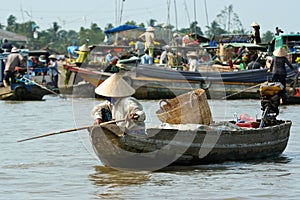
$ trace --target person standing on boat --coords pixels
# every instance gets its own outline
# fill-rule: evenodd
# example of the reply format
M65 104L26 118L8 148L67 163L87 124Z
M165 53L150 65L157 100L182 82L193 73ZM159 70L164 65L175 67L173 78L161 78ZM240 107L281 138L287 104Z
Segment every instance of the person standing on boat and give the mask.
M121 75L115 73L98 86L95 90L96 94L106 97L105 101L97 105L92 109L91 114L94 118L94 125L97 125L103 122L114 120L119 120L126 119L122 122L118 122L117 125L126 133L134 133L145 134L145 114L143 110L143 106L138 102L138 100L130 96L135 93L135 90L123 79Z
M23 56L20 53L19 55L19 50L15 47L14 46L11 50L11 54L8 55L6 61L5 60L4 78L4 85L7 86L11 85L11 84L15 83L15 73L16 67L24 67L25 65Z
M286 81L287 73L285 65L286 65L297 74L298 74L298 70L293 67L293 66L288 60L286 56L287 56L287 52L282 48L284 47L278 47L273 53L274 57L271 63L270 70L271 71L273 75L272 80L274 82L280 82L283 86L283 98L287 97L286 96Z
M75 51L76 54L78 54L78 56L75 62L76 66L79 67L80 67L87 57L89 53L90 49L89 48L86 44L82 44L84 45L80 46L78 50L80 51Z
M153 58L154 56L154 31L155 29L151 26L149 26L146 30L146 32L140 35L139 38L140 38L144 39L145 43L145 51L147 48L149 52L149 56Z
M259 44L261 43L260 32L260 25L259 25L255 22L254 21L251 25L251 26L253 29L253 34L251 36L252 40L253 38L253 43L255 44Z
M139 58L140 57L144 54L144 46L140 38L138 38L135 44L135 49L134 50Z
M52 83L54 87L54 88L58 88L58 73L59 75L58 68L57 59L55 55L53 54L48 57L50 59L50 63L48 67L51 71L51 75Z

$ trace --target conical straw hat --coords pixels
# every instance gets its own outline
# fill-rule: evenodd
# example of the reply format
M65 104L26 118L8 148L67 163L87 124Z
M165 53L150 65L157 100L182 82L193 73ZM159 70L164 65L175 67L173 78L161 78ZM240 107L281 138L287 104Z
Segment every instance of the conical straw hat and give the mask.
M260 26L255 22L252 22L251 24L251 28L252 27Z
M274 56L279 57L283 57L287 55L287 52L281 47L280 47L276 49L273 53Z
M133 95L135 93L135 89L130 86L121 76L115 73L115 74L112 75L103 82L95 89L95 93L96 93L99 95L107 97L124 97Z
M83 44L83 45L79 47L79 51L83 51L87 52L90 51L90 50L86 44Z
M152 26L148 26L150 27L147 27L146 31L149 32L154 32L155 30Z

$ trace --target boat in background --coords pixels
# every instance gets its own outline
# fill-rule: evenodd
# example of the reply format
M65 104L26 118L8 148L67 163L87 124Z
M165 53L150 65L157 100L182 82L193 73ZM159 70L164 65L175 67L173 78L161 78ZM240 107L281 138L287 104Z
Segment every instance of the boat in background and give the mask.
M27 81L27 80L20 78L22 79L17 79L17 82L12 84L11 86L4 87L0 87L0 100L23 100L21 101L28 100L32 101L37 100L43 100L44 95L50 94L48 90L42 87L37 84L35 84L31 81Z

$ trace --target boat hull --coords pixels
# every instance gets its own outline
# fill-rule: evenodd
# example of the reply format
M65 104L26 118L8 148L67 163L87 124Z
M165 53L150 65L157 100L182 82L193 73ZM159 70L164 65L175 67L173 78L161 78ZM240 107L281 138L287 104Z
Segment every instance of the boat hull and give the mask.
M124 73L124 78L136 91L133 96L139 99L162 99L173 98L179 95L201 88L206 90L207 97L211 99L220 99L233 94L238 93L228 98L231 99L236 99L259 98L258 87L259 89L259 84L256 82L230 82L228 79L225 83L221 77L214 77L214 80L206 80L197 78L199 75L199 73L190 80L180 75L180 73L175 71L169 72L171 70L166 70L165 71L171 73L165 78L147 77L142 74L132 71ZM102 72L73 67L69 67L70 70L77 73L80 77L88 82L95 87L96 87L100 84L112 74L110 73ZM182 78L174 79L176 74ZM162 75L166 75L164 71L161 71ZM142 68L138 71L142 71L145 69ZM94 94L94 89L90 93ZM255 77L256 73L252 76ZM195 73L189 73L193 75Z
M120 131L114 131L118 128L114 125L110 125L102 127L95 127L89 130L90 134L91 142L98 157L104 165L115 168L124 170L158 170L170 166L185 166L214 163L218 163L226 161L240 161L273 157L280 155L285 149L288 142L291 124L290 120L274 126L256 129L252 128L251 129L239 128L235 130L222 130L218 129L204 130L206 126L196 125L193 129L188 125L166 127L152 128L147 129L147 136L133 135L128 134L122 135Z
M4 87L0 88L0 100L20 100L24 101L25 100L33 101L38 100L42 100L44 96L50 92L40 87L35 85L27 86L21 84L19 85L15 86L13 90L7 87Z

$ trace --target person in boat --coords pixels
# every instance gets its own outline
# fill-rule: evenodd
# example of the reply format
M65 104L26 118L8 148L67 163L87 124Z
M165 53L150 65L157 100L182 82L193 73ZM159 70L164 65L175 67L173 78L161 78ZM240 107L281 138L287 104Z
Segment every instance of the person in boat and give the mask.
M58 88L58 77L59 73L58 68L57 59L55 55L53 54L48 57L50 60L50 64L48 66L49 70L50 68L51 73L51 77L52 83L54 87L54 88Z
M75 62L76 66L79 67L80 67L87 57L90 51L90 49L86 44L82 44L84 45L80 46L78 50L80 51L75 51L76 54L78 54L78 56Z
M284 31L283 31L278 27L276 27L275 30L275 34L273 35L278 36L280 35L280 33L284 33Z
M141 64L153 64L153 60L151 56L149 54L149 49L146 49L143 56L141 58Z
M11 52L11 51L14 46L14 45L11 44L7 39L3 39L2 49L6 52Z
M121 75L115 73L98 86L95 90L95 93L104 97L107 97L105 101L97 105L92 109L91 114L94 119L94 125L97 125L103 122L114 120L118 120L125 119L125 121L119 122L116 124L126 133L132 133L145 134L145 112L143 111L143 107L138 100L130 96L135 93L135 90L123 79Z
M151 26L149 26L146 30L146 32L140 35L139 38L140 38L144 39L145 43L145 51L147 48L149 52L149 56L153 58L154 56L154 36L155 38L154 33L155 29Z
M172 41L172 45L176 47L181 46L182 46L182 38L178 33L174 33L173 36Z
M140 38L138 38L135 44L135 46L134 50L137 56L140 57L144 54L144 46Z
M8 86L14 83L15 83L15 72L18 67L25 67L24 59L22 55L20 53L19 55L19 50L15 47L14 46L11 50L11 54L8 55L5 63L4 76L4 86Z
M194 72L198 72L199 71L198 68L199 64L198 59L198 54L195 52L191 52L187 54L188 60L188 65L187 63L188 69L188 71Z
M261 67L260 63L258 62L259 58L257 54L253 54L251 57L251 60L248 64L246 68L247 70L256 69L260 69Z
M251 26L253 29L253 34L251 36L252 40L253 38L253 43L255 44L259 44L261 43L260 32L260 25L255 22L254 21L251 25Z
M37 75L42 75L43 77L43 82L45 82L44 77L48 72L48 66L49 62L47 61L49 61L46 57L46 55L40 55L38 59L38 62L37 67L39 68L37 72Z
M167 46L164 46L164 50L161 55L160 58L160 64L167 64L168 62L168 53L170 52L171 48L169 45L165 45Z
M272 80L274 82L279 82L283 85L282 96L283 100L285 100L286 96L286 81L287 73L285 65L286 65L297 74L298 74L298 70L293 67L293 66L288 60L286 56L287 56L287 52L285 51L283 47L279 47L273 52L274 58L273 58L271 63L270 70L271 71L273 75Z

